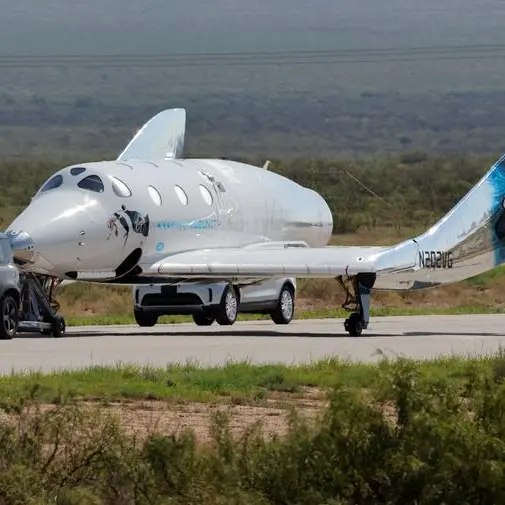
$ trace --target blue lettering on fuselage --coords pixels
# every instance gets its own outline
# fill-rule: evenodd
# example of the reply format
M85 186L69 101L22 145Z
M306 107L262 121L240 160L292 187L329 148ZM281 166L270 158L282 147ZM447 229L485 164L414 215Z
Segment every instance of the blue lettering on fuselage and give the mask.
M177 230L200 229L208 229L217 228L218 224L218 219L204 219L206 220L190 221L161 221L156 223L156 227L159 229L170 230Z

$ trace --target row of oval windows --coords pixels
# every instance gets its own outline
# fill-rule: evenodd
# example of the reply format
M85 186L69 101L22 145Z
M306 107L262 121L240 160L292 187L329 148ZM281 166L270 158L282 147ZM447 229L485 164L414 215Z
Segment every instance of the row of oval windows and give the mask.
M93 174L82 179L76 184L79 188L101 193L104 191L104 185L101 178L97 175ZM131 197L132 193L128 186L121 180L113 176L109 176L111 180L114 193L121 198ZM41 191L44 192L61 186L63 182L63 178L60 173L45 184ZM158 190L152 186L148 186L148 192L155 205L162 206L162 197ZM175 185L174 190L181 204L188 205L188 198L182 187ZM213 199L209 190L203 185L199 185L201 195L203 199L209 206L213 204ZM70 173L74 176L78 175L86 170L82 167L72 167Z
M111 176L113 190L117 196L123 197L127 197L131 196L131 192L125 183L113 176ZM149 194L155 205L160 206L162 205L162 199L161 195L157 189L150 185L148 189ZM174 190L179 200L182 205L188 205L188 199L187 195L181 186L175 184ZM203 199L209 206L213 204L213 199L209 190L203 185L199 185L200 192Z
M161 195L158 190L154 186L148 186L148 191L151 198L155 205L160 206L162 205L162 199ZM182 205L188 205L188 197L182 187L178 185L174 185L174 190L179 200ZM209 190L203 185L199 185L200 192L204 201L207 205L211 206L213 202L213 198ZM113 181L113 189L115 193L119 196L124 196L124 190L119 188L119 185L115 187L115 183L120 182L121 184L125 184L114 177L112 177Z
M127 197L131 196L131 192L124 182L111 175L113 192L120 197ZM160 206L162 205L162 198L160 193L155 187L150 185L148 189L149 194L155 205ZM188 197L183 188L179 185L175 185L174 190L179 200L182 205L188 205ZM203 199L209 206L213 204L213 199L209 190L203 185L199 185L200 192Z

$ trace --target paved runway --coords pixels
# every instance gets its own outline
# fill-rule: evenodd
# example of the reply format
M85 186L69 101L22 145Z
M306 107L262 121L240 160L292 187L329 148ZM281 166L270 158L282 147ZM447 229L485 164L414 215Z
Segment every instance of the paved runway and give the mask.
M120 362L162 366L170 362L183 362L194 359L203 364L221 364L230 359L258 362L302 362L333 356L358 361L377 361L381 351L389 356L397 355L415 358L427 358L455 353L465 355L491 353L505 345L505 315L470 315L466 316L415 316L374 318L368 330L359 338L347 336L341 319L293 321L289 326L277 326L269 321L239 322L231 327L218 326L198 327L193 324L162 325L146 329L135 326L69 327L65 339L56 339L35 334L20 335L10 341L0 341L0 374L31 369L46 371L61 368L77 368L90 365L105 365Z

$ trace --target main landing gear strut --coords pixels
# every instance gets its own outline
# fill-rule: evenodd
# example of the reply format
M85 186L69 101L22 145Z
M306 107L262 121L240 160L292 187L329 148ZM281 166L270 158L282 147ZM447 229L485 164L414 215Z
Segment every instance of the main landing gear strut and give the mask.
M337 281L341 284L346 293L346 300L341 306L346 310L351 312L350 316L344 321L344 327L350 336L360 336L363 329L367 329L369 322L370 294L376 279L376 273L360 273L355 276L349 277L345 282L342 276L337 277Z
M46 335L52 335L57 338L64 336L66 327L64 318L58 314L59 306L58 302L53 297L54 291L61 281L50 277L36 276L32 274L26 274L21 277L22 284L20 310L20 319L18 329L21 332L39 332Z

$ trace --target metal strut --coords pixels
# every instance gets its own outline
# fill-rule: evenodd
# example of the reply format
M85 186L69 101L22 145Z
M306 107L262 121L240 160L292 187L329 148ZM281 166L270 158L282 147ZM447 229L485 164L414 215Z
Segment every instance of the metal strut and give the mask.
M350 317L345 320L344 325L347 332L352 336L357 336L361 335L362 330L367 328L369 323L370 297L372 288L375 283L376 277L376 273L360 273L355 276L349 277L344 281L342 275L336 279L344 289L347 297L341 307L345 310L351 312ZM349 286L351 283L352 293Z
M54 292L59 285L61 284L62 280L58 278L54 277L40 277L39 281L45 293L49 303L51 306L54 312L58 312L60 308L60 304L54 297Z
M25 332L40 332L44 334L52 334L56 337L62 337L65 331L65 320L58 314L59 304L53 296L54 291L61 281L52 277L36 276L30 272L21 276L22 287L21 292L21 314L18 331Z
M356 310L357 306L357 302L356 298L350 290L348 285L353 282L354 277L347 277L345 282L343 276L338 276L336 279L345 291L346 297L345 301L343 302L341 306L344 310L352 312Z

